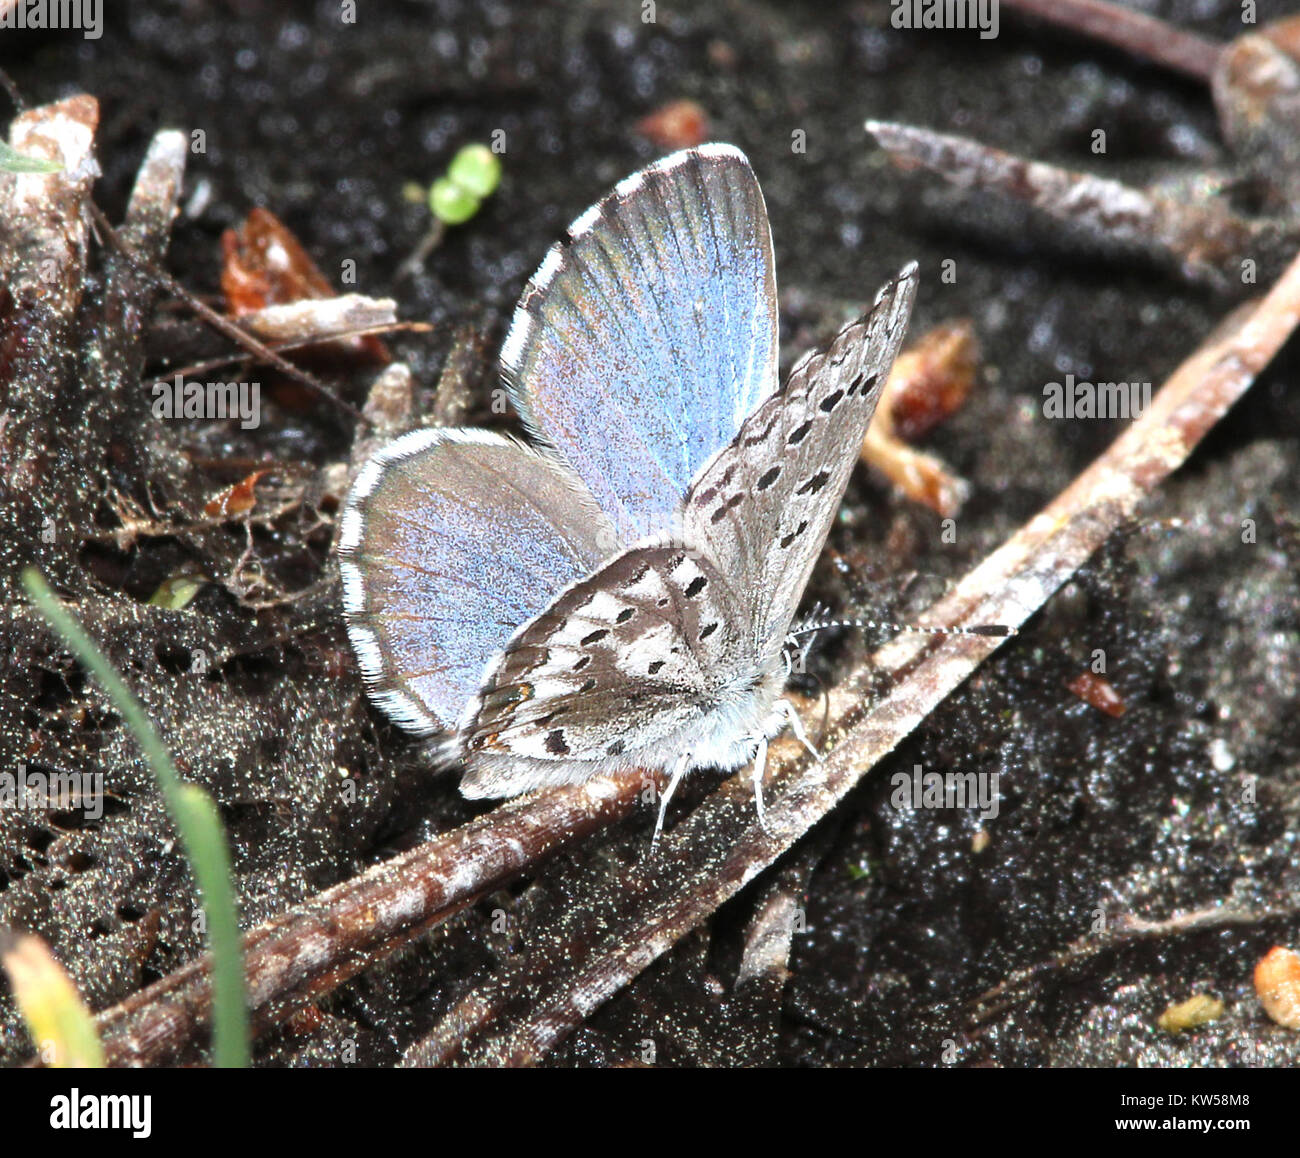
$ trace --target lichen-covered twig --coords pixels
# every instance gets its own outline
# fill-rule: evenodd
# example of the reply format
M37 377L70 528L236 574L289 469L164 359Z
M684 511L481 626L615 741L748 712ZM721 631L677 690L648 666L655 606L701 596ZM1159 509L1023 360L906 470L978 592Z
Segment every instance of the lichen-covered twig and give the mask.
M1058 223L1084 234L1100 247L1141 254L1161 264L1171 266L1188 279L1227 289L1275 273L1273 256L1297 231L1282 221L1244 219L1216 200L1197 203L1152 189L1139 189L1110 179L1025 158L966 138L915 126L871 120L865 128L900 164L927 167L961 189L1001 194L1024 203ZM1244 262L1250 262L1251 279L1243 279Z

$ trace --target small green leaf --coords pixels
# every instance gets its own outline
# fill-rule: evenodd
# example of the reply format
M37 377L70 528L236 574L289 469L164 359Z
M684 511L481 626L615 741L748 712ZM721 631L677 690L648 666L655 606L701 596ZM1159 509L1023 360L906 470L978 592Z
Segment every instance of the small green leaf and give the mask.
M479 209L480 199L467 191L447 177L434 180L429 193L429 207L434 216L447 225L459 225L471 219Z
M460 149L449 166L447 176L462 189L481 200L495 191L501 179L502 167L499 158L482 144L469 144Z

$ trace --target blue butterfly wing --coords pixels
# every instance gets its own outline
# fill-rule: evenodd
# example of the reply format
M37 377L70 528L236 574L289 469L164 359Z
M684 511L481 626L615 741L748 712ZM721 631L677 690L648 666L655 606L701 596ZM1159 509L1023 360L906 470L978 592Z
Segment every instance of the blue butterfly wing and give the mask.
M746 157L731 145L708 145L671 155L626 179L570 226L568 240L555 245L523 293L502 351L502 371L513 400L533 435L556 448L580 476L626 542L668 527L694 476L715 453L732 441L744 420L777 385L778 315L771 238L763 196Z
M353 486L342 516L339 551L347 629L372 699L402 726L421 734L454 727L463 708L478 691L487 661L501 651L519 626L538 614L569 584L587 575L617 547L612 525L567 465L496 434L473 430L430 429L406 434L366 463Z

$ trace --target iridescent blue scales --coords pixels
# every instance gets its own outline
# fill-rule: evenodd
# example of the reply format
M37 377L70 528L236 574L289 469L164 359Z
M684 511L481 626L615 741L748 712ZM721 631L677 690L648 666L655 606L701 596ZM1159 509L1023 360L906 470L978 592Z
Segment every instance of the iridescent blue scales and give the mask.
M631 767L671 770L670 789L693 766L732 769L754 760L757 787L769 738L798 719L783 699L785 638L833 519L908 320L915 287L914 266L887 284L869 313L840 332L826 350L805 357L777 388L777 309L771 241L761 192L745 156L730 146L710 145L672 155L625 180L575 222L526 287L502 350L503 375L537 449L482 430L420 430L397 440L362 468L344 511L339 546L347 627L372 699L401 725L418 732L449 731L466 767L461 789L468 797L505 796Z

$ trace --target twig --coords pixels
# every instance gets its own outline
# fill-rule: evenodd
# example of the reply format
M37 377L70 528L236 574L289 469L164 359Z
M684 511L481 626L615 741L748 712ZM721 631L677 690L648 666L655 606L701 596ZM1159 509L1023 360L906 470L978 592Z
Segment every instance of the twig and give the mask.
M62 164L61 171L51 174L0 174L0 203L7 228L0 234L0 251L8 287L17 302L29 296L57 312L61 321L69 321L83 296L89 232L81 210L99 169L92 152L99 114L97 102L90 96L78 95L19 115L10 126L10 143L17 152Z
M1241 910L1225 905L1175 915L1169 918L1154 921L1125 914L1115 921L1113 934L1102 939L1076 941L1050 958L1016 970L975 1000L973 1018L977 1025L987 1022L1022 999L1025 990L1041 977L1092 961L1103 955L1120 951L1135 944L1218 928L1259 925L1272 921L1293 919L1299 911L1295 905L1273 907L1265 910Z
M1248 260L1260 267L1295 228L1272 219L1246 220L1216 201L1199 205L1158 191L1135 188L1117 181L1032 160L965 138L915 126L871 120L864 126L893 157L905 165L919 165L939 174L958 188L997 193L1022 202L1063 225L1084 231L1093 241L1148 256L1174 266L1189 280L1204 282L1220 289L1243 284L1242 263Z
M244 935L247 989L254 1032L261 1032L340 984L562 847L632 812L641 786L635 781L598 780L515 801L330 890ZM206 956L173 973L97 1016L108 1065L157 1066L176 1062L201 1039L211 1010L208 963Z
M393 321L380 324L352 328L320 335L312 334L290 340L265 343L269 348L280 353L311 348L331 342L345 342L353 339L395 333L424 333L434 329L430 323ZM252 354L245 352L237 354L233 353L180 367L160 370L156 377L161 380L180 375L186 378L206 373L224 366L249 362L255 360Z
M1104 0L1003 0L1007 7L1114 46L1135 56L1208 84L1222 45L1156 18Z

